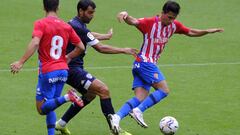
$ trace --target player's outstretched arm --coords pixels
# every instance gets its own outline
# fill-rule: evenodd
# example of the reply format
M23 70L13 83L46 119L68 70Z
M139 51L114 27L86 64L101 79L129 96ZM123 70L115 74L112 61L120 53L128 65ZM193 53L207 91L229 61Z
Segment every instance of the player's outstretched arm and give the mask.
M99 40L110 40L112 37L113 33L113 29L112 28L105 34L103 34L95 32L91 32L94 37Z
M31 57L38 48L39 46L40 40L41 39L37 37L33 37L28 46L23 56L18 61L14 62L11 64L10 65L11 72L14 74L19 72L23 66L26 61Z
M190 29L189 33L185 35L192 37L198 37L203 36L207 34L215 33L222 32L225 30L221 28L213 28L204 30L196 29Z
M135 56L137 54L138 50L133 48L121 48L115 47L108 45L106 45L99 43L96 45L92 46L95 50L101 53L108 54L121 54L119 53L133 55Z
M123 12L118 13L117 18L120 23L124 21L128 24L131 25L137 26L139 23L137 19L131 16L130 17L126 11L121 11Z

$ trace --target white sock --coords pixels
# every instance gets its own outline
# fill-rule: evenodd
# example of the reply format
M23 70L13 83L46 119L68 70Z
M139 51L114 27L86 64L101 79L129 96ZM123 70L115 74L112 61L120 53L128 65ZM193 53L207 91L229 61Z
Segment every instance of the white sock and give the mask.
M68 101L70 100L68 94L64 95L65 100Z
M58 122L58 123L61 127L65 127L67 123L63 120L61 118Z

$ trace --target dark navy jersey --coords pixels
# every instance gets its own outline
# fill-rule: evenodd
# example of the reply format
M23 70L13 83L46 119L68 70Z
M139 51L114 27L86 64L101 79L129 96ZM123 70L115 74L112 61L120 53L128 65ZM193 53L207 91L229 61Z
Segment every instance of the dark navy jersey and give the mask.
M86 24L81 21L78 17L74 17L73 19L69 21L69 23L75 31L77 34L81 39L85 47L85 51L81 55L77 57L72 59L70 63L68 64L70 68L73 67L79 67L83 68L84 61L83 60L84 57L86 53L87 45L92 46L98 44L99 42L91 33L89 29L87 28ZM75 47L73 44L69 43L67 49L67 53L71 52Z

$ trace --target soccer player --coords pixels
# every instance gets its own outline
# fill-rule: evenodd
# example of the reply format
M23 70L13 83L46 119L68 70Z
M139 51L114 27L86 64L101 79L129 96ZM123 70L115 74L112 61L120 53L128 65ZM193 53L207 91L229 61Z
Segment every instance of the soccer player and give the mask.
M114 109L112 105L111 99L108 87L101 81L93 76L84 69L84 63L83 59L85 55L85 53L75 58L68 64L70 69L69 70L69 74L68 79L66 83L73 87L84 96L81 96L85 106L81 107L77 106L73 103L70 107L61 118L61 119L57 121L56 130L59 130L63 134L69 135L70 133L66 126L69 121L84 107L90 103L97 95L100 97L100 102L102 111L107 120L108 114L115 114ZM92 32L87 28L86 24L90 23L90 22L94 16L96 5L92 0L80 0L77 5L77 16L72 19L69 23L74 29L78 35L82 40L86 49L88 45L93 48L98 52L106 54L118 54L120 53L125 54L136 55L136 49L128 48L121 48L113 47L109 45L102 44L99 40L110 39L112 35L111 29L108 34L103 34ZM75 47L70 44L67 49L67 52L72 51ZM121 130L121 134L131 135L125 131ZM109 120L108 122L109 126L110 126Z
M36 50L38 50L39 66L39 70L38 83L36 91L36 104L37 110L40 115L46 115L46 120L48 135L54 135L55 129L56 115L54 111L57 108L68 101L74 102L77 106L83 106L83 102L76 94L73 90L68 91L68 93L61 97L61 93L65 82L66 82L68 74L67 70L68 70L67 60L69 61L73 58L79 55L84 50L84 46L80 39L75 32L71 26L58 18L57 13L59 2L59 0L43 0L43 3L46 14L46 17L35 21L32 35L32 39L29 44L24 55L17 61L10 65L11 71L13 74L18 73L23 66L26 61L33 55ZM76 46L76 49L71 52L67 55L65 55L68 41L72 43Z
M113 128L112 129L115 134L119 134L119 126L120 120L124 118L128 114L138 122L142 127L147 128L148 126L144 121L143 116L143 112L154 105L159 102L167 96L170 90L169 89L167 83L163 74L157 66L157 62L160 56L163 51L165 46L169 39L174 33L181 34L192 37L198 37L203 36L207 34L219 32L223 32L223 29L215 28L203 30L190 28L183 25L183 24L176 20L177 15L179 14L180 8L179 4L174 1L167 1L164 5L160 14L156 16L148 18L143 18L137 19L131 16L125 11L119 13L117 18L120 22L124 21L129 25L135 26L143 35L143 41L141 49L136 58L133 64L132 74L134 78L132 88L136 96L127 101L120 109L117 113L113 115L109 115L109 119L111 122ZM151 86L156 90L149 94Z

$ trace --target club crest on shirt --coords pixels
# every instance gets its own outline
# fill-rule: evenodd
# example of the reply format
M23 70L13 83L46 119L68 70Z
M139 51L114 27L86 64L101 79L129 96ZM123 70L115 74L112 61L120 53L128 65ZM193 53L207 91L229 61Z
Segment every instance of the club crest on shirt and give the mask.
M154 73L154 78L157 79L158 79L158 73Z

